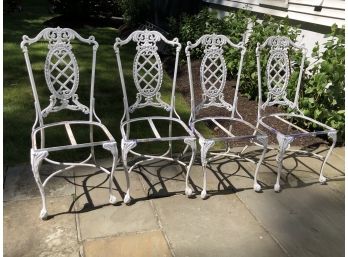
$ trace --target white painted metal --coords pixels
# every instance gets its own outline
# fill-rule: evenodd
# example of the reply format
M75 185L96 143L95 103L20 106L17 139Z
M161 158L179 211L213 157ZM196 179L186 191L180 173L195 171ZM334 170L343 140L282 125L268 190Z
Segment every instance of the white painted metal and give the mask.
M42 198L42 209L40 213L40 218L45 219L49 216L46 208L45 191L45 187L50 179L56 175L77 166L97 167L110 175L109 184L109 194L111 203L115 203L116 199L112 192L112 186L113 174L116 168L118 161L118 152L116 142L111 134L96 115L94 105L94 88L96 57L98 45L93 36L86 38L81 37L78 33L71 29L58 27L56 28L44 28L35 38L30 38L24 34L21 46L25 59L34 98L34 102L36 113L36 119L32 128L31 139L32 137L31 160L32 170ZM79 84L79 70L77 62L72 50L72 41L75 40L85 44L92 45L92 63L89 107L80 103L77 92ZM49 51L46 57L44 68L44 73L48 89L51 93L49 105L42 110L40 102L39 93L37 89L29 56L28 47L33 44L40 41L47 42ZM76 163L66 162L58 162L48 158L49 152L81 148L90 147L91 152L87 159L81 162ZM45 129L54 127L58 127L65 128L70 141L72 145L68 145L49 147L45 147ZM80 111L86 115L86 120L65 120L60 122L50 123L46 123L45 118L50 114L64 109L75 111ZM94 150L94 146L101 146L112 154L113 160L111 171L98 165L95 161ZM72 130L71 125L85 125L90 132L90 143L77 143ZM39 170L43 161L53 164L67 166L52 173L42 182ZM94 142L93 137L93 126L99 127L104 133L108 140L102 141ZM40 139L40 145L36 144L38 135Z
M320 183L325 183L326 179L323 173L324 166L335 145L337 132L336 130L324 124L304 115L300 110L298 106L301 82L304 66L304 61L307 50L303 45L297 45L288 38L283 36L270 36L261 46L259 43L256 49L258 76L259 101L258 106L258 120L257 127L261 125L272 133L275 134L279 145L279 149L277 158L278 166L278 170L276 182L273 189L278 192L280 189L280 176L282 169L282 163L285 151L289 148L292 141L299 137L314 136L326 134L333 142L326 155L327 156L319 156L323 161L320 171L319 179ZM294 99L289 100L287 96L288 84L291 70L289 56L289 50L298 51L302 55L301 64L299 68L299 75L297 79L297 85ZM288 134L282 133L272 126L272 124L268 124L265 119L270 117L274 117L297 129L299 132ZM295 118L302 119L315 124L324 130L318 131L310 132L303 129L294 124L292 124L285 118ZM265 114L266 108L273 105L281 105L291 109L293 113L283 113ZM263 71L260 64L261 54L267 54L268 61L266 69ZM266 83L268 89L266 101L262 100L262 83ZM265 74L267 81L262 81L263 74Z
M127 180L127 192L124 198L125 203L131 202L129 174L134 168L143 162L156 159L175 161L182 165L186 168L186 186L185 191L186 195L192 195L192 189L188 186L189 173L194 160L196 148L195 137L192 132L180 118L175 109L175 92L179 53L182 45L179 43L177 38L170 40L166 39L159 31L143 30L137 30L132 33L124 40L116 38L114 46L120 77L123 92L124 112L120 125L122 137L121 147L122 153L122 159ZM163 78L163 72L162 63L158 51L158 45L160 42L175 47L176 53L172 89L171 100L169 104L162 99L160 92ZM135 42L137 51L133 63L133 78L137 91L135 103L130 105L128 99L126 85L124 78L122 64L120 54L120 47L131 42ZM138 143L157 142L165 141L169 143L168 150L160 156L141 154L133 150ZM171 157L172 143L173 140L182 140L192 151L191 158L188 164ZM130 138L130 129L132 123L147 121L155 137L145 138ZM166 116L150 116L134 118L130 117L132 113L141 108L147 107L154 107L166 110L169 114ZM168 136L161 136L156 127L154 121L160 122L169 121L169 131ZM176 123L185 129L187 135L174 137L172 135L172 123ZM137 162L128 168L128 156L129 152L135 156L143 158L143 160Z
M315 0L305 1L307 0L272 1L256 0L202 0L209 4L214 4L210 7L221 6L249 10L253 12L265 14L284 18L287 17L292 20L326 26L331 26L336 23L340 27L344 26L345 22L345 8L344 1L332 0L325 0L324 2ZM315 8L319 6L322 6L318 12ZM279 6L282 6L281 10L279 10Z
M229 146L225 152L211 152L212 158L207 158L208 152L214 145L216 141L224 141L222 142L237 141L255 140L263 145L263 151L256 167L253 186L255 191L260 191L262 187L258 184L257 177L258 171L267 149L267 144L268 138L264 133L243 119L237 110L238 94L240 78L243 64L244 55L246 50L242 42L235 44L230 41L226 36L222 35L210 34L212 35L204 35L197 40L194 44L188 41L185 51L187 58L191 97L191 116L189 121L191 128L198 137L201 148L201 159L203 174L203 188L201 194L201 198L206 198L207 194L206 189L206 167L209 161L222 156L234 156L241 157L243 156L233 154ZM232 103L227 103L224 99L224 95L223 91L225 86L227 70L224 55L224 51L227 47L236 48L240 53L240 59L236 85L234 98ZM197 47L202 47L204 51L200 69L200 81L202 92L202 100L196 107L191 66L190 51ZM196 124L200 122L205 122L210 120L220 129L225 132L226 136L221 137L207 138L202 135L197 129ZM230 116L198 117L200 110L211 107L223 108L230 111ZM236 136L232 134L232 126L238 123L242 123L257 132L253 135ZM220 123L227 120L230 124L228 130Z

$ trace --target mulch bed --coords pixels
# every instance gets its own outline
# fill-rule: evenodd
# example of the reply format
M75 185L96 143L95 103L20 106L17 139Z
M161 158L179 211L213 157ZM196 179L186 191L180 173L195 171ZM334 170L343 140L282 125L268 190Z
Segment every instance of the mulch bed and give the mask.
M252 125L256 125L257 115L257 109L258 105L257 101L253 101L238 93L238 105L237 109L245 121L249 121ZM184 97L189 105L191 100L190 92L187 65L182 65L178 73L177 82L177 92L180 92ZM192 64L193 81L194 85L195 101L196 105L202 101L201 95L202 93L199 77L200 61L192 61L191 66ZM303 137L294 140L291 145L300 146L316 146L319 144L328 144L324 139L317 137ZM232 104L235 91L236 80L227 79L224 91L225 101ZM230 112L225 109L213 107L201 110L198 116L229 116ZM281 121L275 118L270 118L266 120L267 124L272 124L277 130L285 133L288 129L288 125ZM232 133L236 135L246 135L254 131L241 124L237 124L233 126ZM213 130L216 136L226 136L226 134L213 123L206 123L207 126ZM277 144L276 137L265 129L261 129L269 135L269 144ZM266 113L284 112L278 107L272 106L266 109ZM297 130L292 129L290 133L296 133ZM225 124L221 123L226 127L228 127L229 123Z

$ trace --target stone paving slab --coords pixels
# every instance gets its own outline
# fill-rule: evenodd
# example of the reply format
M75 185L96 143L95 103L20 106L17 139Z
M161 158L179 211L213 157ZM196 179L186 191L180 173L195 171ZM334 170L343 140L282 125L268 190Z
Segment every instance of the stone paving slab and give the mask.
M93 240L89 240L83 243L84 247L85 257L98 257L96 256L106 257L168 257L172 256L165 239L161 231L150 231L150 232L126 234L121 236L102 239Z
M79 169L75 170L76 194L77 198L76 203L76 208L79 218L79 224L81 235L81 240L94 238L111 236L123 233L129 232L150 231L159 228L150 203L145 197L146 196L137 174L133 173L130 174L131 182L131 192L134 199L129 207L122 202L126 185L126 180L123 170L117 170L115 173L114 193L119 201L114 205L109 204L108 177L104 172L95 172L91 169Z
M293 187L309 185L314 183L318 183L320 167L322 162L316 158L302 155L297 153L287 152L283 162L284 169L281 178L281 183L282 187ZM335 155L332 154L329 159L326 166L325 165L324 175L328 177L329 185L334 190L344 193L344 187L342 187L342 183L336 183L334 182L344 180L345 169L344 168L344 162ZM277 165L275 158L277 154L277 150L269 150L266 155L263 163L259 171L259 179L263 187L267 189L273 188L276 179ZM231 163L236 162L233 158L229 160L225 158L211 163L212 170L225 172L232 174L229 170L233 170ZM256 147L249 147L245 154L252 159L258 158L259 151L255 151ZM249 170L251 175L254 175L255 165L249 162L245 162L244 171ZM230 179L234 179L235 183L239 184L244 176L234 176ZM324 148L319 148L314 151L321 154ZM243 161L237 161L238 165ZM242 184L238 186L244 186Z
M8 201L23 200L32 198L36 197L40 197L40 193L32 173L30 165L20 165L8 169L4 189L4 201ZM47 184L45 191L47 196L65 196L74 194L75 190L73 182L73 171L66 171L51 179ZM53 171L52 166L48 165L43 165L40 170L40 174L42 174L42 180Z
M284 161L286 170L293 170L291 174L282 173L283 192L274 194L273 187L276 177L275 151L269 151L259 174L259 180L263 187L263 193L255 193L252 188L255 165L241 160L225 159L214 161L208 169L207 181L210 198L204 201L199 196L201 189L203 176L198 157L191 173L190 185L197 195L190 199L183 195L185 186L183 169L180 165L158 162L142 167L131 173L131 193L133 200L129 207L122 202L126 188L126 181L121 164L116 172L113 188L118 200L115 206L108 204L108 175L90 168L80 167L52 179L47 185L48 211L54 217L47 221L41 221L38 217L41 207L41 199L29 165L21 165L8 169L4 191L4 244L5 256L79 256L79 241L84 246L86 256L109 256L149 256L171 256L164 235L169 239L170 247L177 256L300 256L343 256L344 246L344 148L335 149L334 154L330 157L326 175L330 178L326 186L318 183L319 160L298 155L290 156ZM258 153L251 147L247 156L257 161ZM109 169L112 160L106 159L100 163ZM51 167L45 165L42 170L44 174L50 173ZM70 195L76 194L74 200Z
M257 222L240 200L233 194L221 196L215 196L205 201L199 198L195 199L189 199L182 195L173 196L168 198L161 198L152 200L160 218L163 229L166 234L173 249L176 257L193 257L198 256L203 257L220 256L218 257L231 256L245 257L254 256L266 257L275 256L279 257L286 256L279 246L261 226Z
M345 158L345 147L335 147L333 151L333 153L339 157L344 160Z
M291 188L291 190L284 190L280 193L275 193L271 190L266 190L262 193L255 193L249 190L243 191L237 193L238 197L243 201L256 218L280 243L287 251L292 256L300 257L304 256L309 257L329 257L333 256L337 257L344 256L344 201L333 191L329 187L318 184L313 184L309 186L296 188Z
M72 201L72 197L64 196L66 197L47 198L48 213L55 215L54 217L46 221L42 221L39 217L39 213L41 209L41 199L31 199L23 201L13 201L4 203L4 215L3 220L4 230L4 256L9 257L79 257L79 245L77 239L75 216L74 214L63 214L68 211Z
M176 163L172 163L167 161L155 161L149 162L134 170L138 173L144 188L147 197L152 198L169 196L177 194L184 194L185 188L185 169L180 165Z
M312 157L304 156L300 154L288 152L283 162L283 171L281 175L281 184L282 188L293 188L306 186L319 183L319 174L322 162L316 158ZM344 179L345 170L343 161L339 159L335 155L331 155L327 163L324 168L324 174L328 179L328 186L335 191L340 192L342 197L344 197L344 183L341 183ZM276 179L277 163L274 158L276 155L276 151L270 151L267 156L260 170L262 174L267 174L267 176L270 180L261 179L261 181L266 181L267 185L271 182L270 187L274 184ZM271 175L273 172L274 176Z

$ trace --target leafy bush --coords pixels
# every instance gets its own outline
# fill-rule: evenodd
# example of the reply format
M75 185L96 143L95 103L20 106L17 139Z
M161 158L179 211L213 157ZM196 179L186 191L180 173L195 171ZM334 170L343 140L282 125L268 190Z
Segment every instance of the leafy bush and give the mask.
M319 46L318 42L313 50L312 57L314 57L317 62L311 69L311 75L305 77L304 86L300 100L300 107L304 114L328 125L338 130L338 135L337 137L338 143L344 143L345 108L344 93L345 73L345 30L339 29L334 25L331 30L330 39L324 45L325 49L321 54L319 51ZM304 124L309 126L312 124ZM316 127L312 127L312 129L316 129Z
M168 20L170 37L178 37L184 48L189 40L193 43L203 35L213 33L227 35L233 43L239 43L243 38L244 33L247 26L249 14L248 12L242 10L219 19L215 11L210 11L206 8L195 15L183 15L178 19L171 17ZM194 59L199 58L202 54L202 49L196 47L191 53L191 58ZM234 61L235 52L231 51L225 55L230 57L229 60ZM235 65L228 63L226 64L232 69L234 69ZM184 53L182 50L182 56L181 60L186 60Z
M169 32L171 37L178 37L183 46L183 50L185 48L188 41L194 42L204 34L213 33L218 33L223 30L224 22L220 19L217 18L217 14L215 12L211 12L207 9L204 9L195 15L189 15L185 14L181 16L178 20L172 17L168 19L169 27ZM197 48L193 51L191 55L193 59L197 58L202 55L202 50ZM184 55L184 51L182 51L182 60L185 60Z
M137 26L147 20L151 17L153 16L151 12L152 8L152 1L150 0L120 0L120 4L124 19L128 26L133 27Z
M263 43L269 36L278 35L288 36L291 40L295 41L300 32L299 28L290 26L287 19L276 19L270 16L265 16L261 22L257 22L255 18L252 19L254 23L253 30L250 36L249 40L246 45L247 51L246 51L243 69L241 76L241 83L240 92L245 95L250 99L254 100L258 97L257 72L257 67L255 51L258 43ZM267 56L263 56L260 60L261 67L265 68L267 64ZM263 84L264 90L261 91L266 92L266 84Z

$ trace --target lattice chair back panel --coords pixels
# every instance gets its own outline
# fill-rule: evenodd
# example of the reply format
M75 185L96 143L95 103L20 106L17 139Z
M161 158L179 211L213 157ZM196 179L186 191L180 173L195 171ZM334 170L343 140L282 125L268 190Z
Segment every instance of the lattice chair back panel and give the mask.
M133 76L135 85L137 89L137 102L130 107L130 111L133 112L135 108L141 108L147 106L164 107L168 108L162 100L159 92L161 88L163 77L163 73L162 62L160 57L157 51L157 46L151 46L147 45L149 46L137 47L138 50L135 56L133 64Z
M139 30L133 32L127 39L123 40L116 38L116 42L114 48L116 54L123 92L125 97L124 99L127 112L132 113L138 109L150 107L160 108L170 112L173 108L177 69L179 52L181 48L181 44L179 43L177 38L171 41L167 39L158 31L143 30ZM176 56L174 68L172 93L171 102L167 103L161 95L161 89L162 87L164 74L162 61L158 51L158 45L164 43L176 47ZM133 78L136 89L136 98L135 102L131 103L128 102L127 92L125 83L120 55L119 47L127 44L133 41L136 45L136 53L133 62Z
M80 111L85 114L91 114L90 110L93 97L94 85L95 61L96 52L98 45L92 36L87 39L83 38L73 30L66 28L61 28L47 28L42 31L34 38L30 38L27 36L23 36L23 40L21 44L25 57L36 104L35 104L37 111L41 117L45 118L51 113L58 112L65 109L75 111ZM73 52L72 41L76 39L81 43L93 44L93 50L92 71L90 103L89 107L81 103L77 92L80 80L80 75L79 66L76 58ZM50 93L49 102L48 106L41 106L29 57L27 46L35 43L39 41L47 41L48 51L44 65L44 75L47 86Z
M191 100L191 106L195 106L192 111L194 115L198 114L200 110L211 107L223 108L229 111L233 111L236 98L230 102L226 102L224 92L226 85L227 72L226 61L224 55L225 48L232 47L236 48L241 51L240 65L237 76L236 92L238 90L241 66L245 50L241 43L237 45L232 43L226 36L222 35L211 34L209 35L204 35L196 41L196 43L192 44L188 41L188 46L185 50L188 59L190 83L192 102ZM199 77L200 81L201 93L200 97L201 101L197 104L193 102L193 98L195 97L193 86L193 82L190 55L190 51L197 47L203 48L203 55L200 67L200 73Z
M225 86L227 73L226 64L223 54L223 49L218 47L213 47L213 45L207 45L204 51L204 56L200 68L200 81L203 94L202 93L203 100L201 104L197 107L202 108L211 106L221 107L225 107L230 110L232 108L230 104L226 103L223 99L223 91Z
M264 110L266 107L278 104L287 106L293 109L298 109L298 104L299 90L303 71L304 61L306 50L303 46L296 46L289 38L282 36L270 36L263 44L258 46L256 51L257 57L259 88L260 95L262 96L263 82L267 85L266 101L262 104L261 108ZM289 84L292 75L298 75L296 79L297 85L295 96L293 100L289 100L288 93ZM301 50L301 65L296 65L296 61L291 61L290 56L294 55L293 50ZM267 51L267 63L263 74L262 69L260 62L260 54ZM295 73L295 66L299 66L298 69L298 73ZM266 81L262 81L264 77Z

